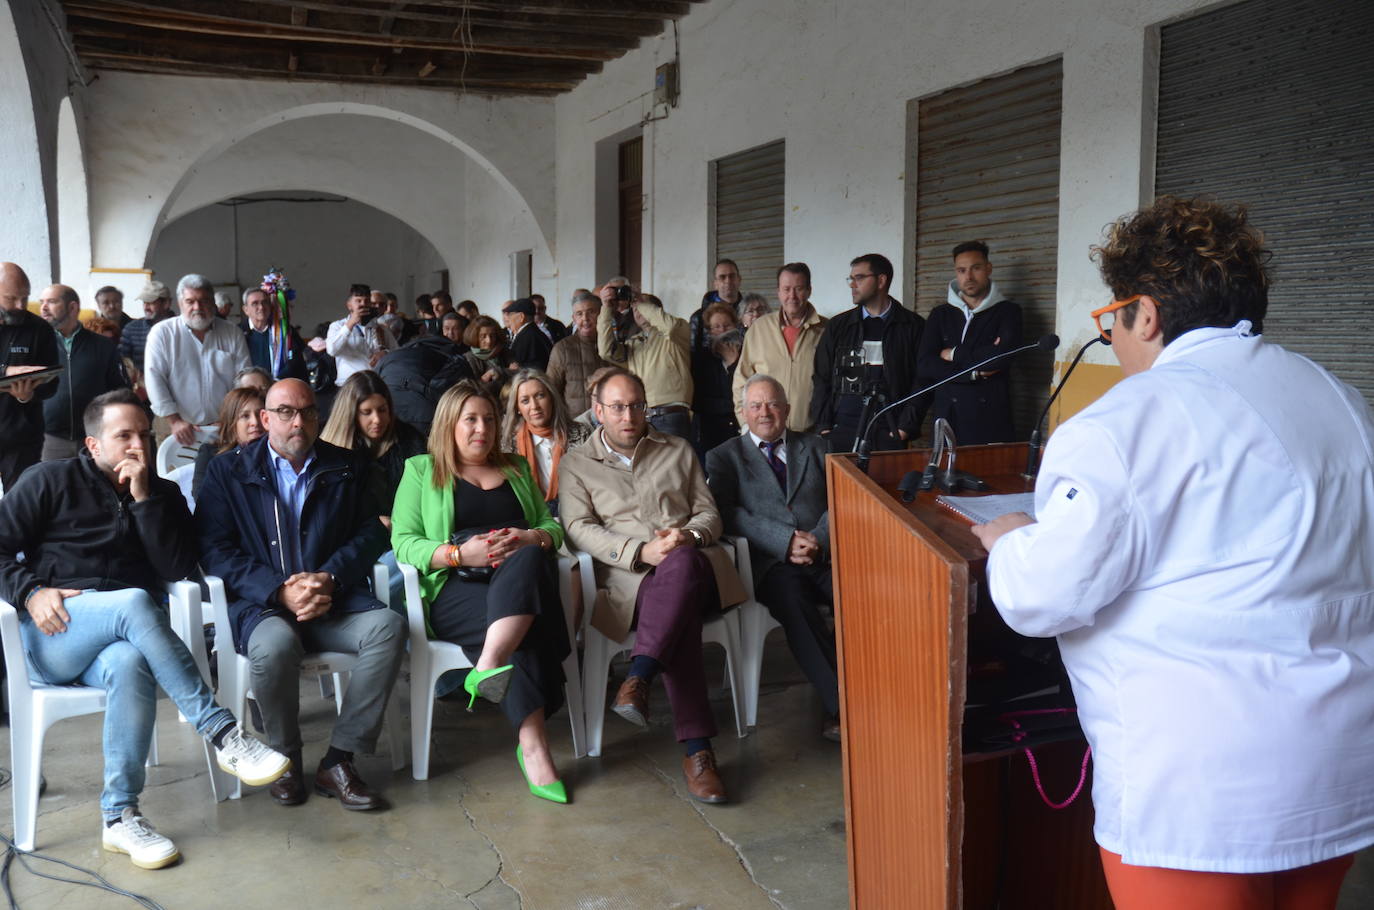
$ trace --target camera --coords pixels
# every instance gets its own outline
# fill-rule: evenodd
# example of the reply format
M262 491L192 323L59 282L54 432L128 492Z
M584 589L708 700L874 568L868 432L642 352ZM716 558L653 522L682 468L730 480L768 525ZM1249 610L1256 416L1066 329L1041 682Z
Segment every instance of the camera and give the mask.
M632 288L628 285L622 285L615 288L615 299L618 301L624 301L628 302L634 300L634 293Z
M862 348L854 348L842 352L837 359L837 381L839 395L864 395L865 358Z

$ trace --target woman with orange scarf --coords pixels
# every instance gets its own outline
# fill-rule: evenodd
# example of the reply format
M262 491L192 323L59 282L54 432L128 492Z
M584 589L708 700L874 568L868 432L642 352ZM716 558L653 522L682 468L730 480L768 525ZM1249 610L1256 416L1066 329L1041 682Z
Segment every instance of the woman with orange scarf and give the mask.
M557 472L561 457L568 449L586 439L589 434L588 427L572 420L565 403L553 390L549 379L544 372L533 368L524 368L515 373L511 385L501 447L503 451L522 455L528 462L553 515L557 515Z

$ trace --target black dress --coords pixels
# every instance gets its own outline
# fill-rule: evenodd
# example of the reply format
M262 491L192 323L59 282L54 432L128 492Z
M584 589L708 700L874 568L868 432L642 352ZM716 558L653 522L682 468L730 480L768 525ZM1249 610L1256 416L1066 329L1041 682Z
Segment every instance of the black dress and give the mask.
M479 658L490 624L507 616L534 615L534 622L510 660L514 667L512 682L500 706L512 726L518 727L530 713L542 707L547 717L563 705L565 675L561 663L571 651L556 580L554 557L538 546L521 547L503 561L488 583L463 581L452 573L430 606L430 623L437 638L458 644L473 663ZM502 527L526 527L523 510L508 482L487 491L458 477L454 483L455 525L465 529L462 533L482 533Z

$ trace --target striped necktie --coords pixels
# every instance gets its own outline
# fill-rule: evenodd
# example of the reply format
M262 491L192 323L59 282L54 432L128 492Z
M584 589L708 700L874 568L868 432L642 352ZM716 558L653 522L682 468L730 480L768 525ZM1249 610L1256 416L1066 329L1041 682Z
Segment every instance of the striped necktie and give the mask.
M776 478L781 489L785 492L787 487L787 466L778 456L775 450L782 445L782 439L772 442L760 441L759 445L764 454L766 459Z

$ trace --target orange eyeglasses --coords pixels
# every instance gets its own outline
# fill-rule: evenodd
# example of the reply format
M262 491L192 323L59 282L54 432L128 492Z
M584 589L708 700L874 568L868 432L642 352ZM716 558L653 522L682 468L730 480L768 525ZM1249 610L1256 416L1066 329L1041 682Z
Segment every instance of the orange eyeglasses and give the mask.
M1115 319L1115 312L1140 300L1143 295L1138 294L1121 300L1116 300L1107 305L1092 311L1090 315L1094 320L1101 336L1109 345L1111 342L1111 334ZM1104 326L1104 316L1106 321Z

